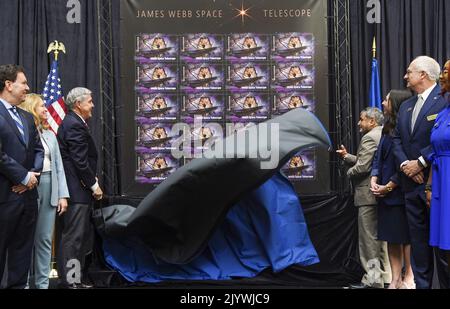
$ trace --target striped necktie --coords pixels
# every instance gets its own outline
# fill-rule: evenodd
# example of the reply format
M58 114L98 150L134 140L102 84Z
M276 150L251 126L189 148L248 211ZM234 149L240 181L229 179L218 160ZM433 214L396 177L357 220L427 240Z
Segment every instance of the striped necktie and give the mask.
M11 107L9 110L11 111L11 115L16 125L16 126L20 133L23 141L25 141L24 129L23 124L21 120L20 116L16 109L16 107Z

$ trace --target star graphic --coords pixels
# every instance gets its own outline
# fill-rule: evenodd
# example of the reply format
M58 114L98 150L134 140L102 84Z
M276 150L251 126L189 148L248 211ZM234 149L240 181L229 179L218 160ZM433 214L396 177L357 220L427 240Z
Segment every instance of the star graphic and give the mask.
M242 23L243 25L245 22L245 17L247 17L251 18L251 17L248 12L252 8L244 8L244 4L242 2L240 9L236 8L234 9L239 12L235 17L241 17Z

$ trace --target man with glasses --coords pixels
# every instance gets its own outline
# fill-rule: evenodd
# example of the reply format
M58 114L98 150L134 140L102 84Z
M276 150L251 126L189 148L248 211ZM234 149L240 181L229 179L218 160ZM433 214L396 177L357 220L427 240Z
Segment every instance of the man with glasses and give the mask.
M93 200L102 200L103 194L96 177L98 153L86 121L91 118L94 105L90 90L79 87L71 90L67 96L66 105L70 110L59 127L57 136L59 144L70 195L69 205L66 213L61 217L60 240L58 255L58 270L62 286L70 288L88 288L93 286L87 284L85 259L91 253L93 244L93 227L90 220Z
M401 172L401 185L405 193L405 203L411 239L411 261L417 288L423 288L428 289L432 287L434 265L433 258L433 248L428 245L429 237L429 212L426 205L425 186L429 173L429 164L428 158L432 151L430 140L431 130L434 126L437 115L446 105L446 101L440 94L440 88L436 83L440 73L440 65L433 59L426 56L420 56L411 63L404 78L407 82L407 86L417 94L403 103L399 109L397 126L394 135L394 152L399 164ZM438 262L438 272L441 288L448 288L448 279L444 262L437 253L436 255Z

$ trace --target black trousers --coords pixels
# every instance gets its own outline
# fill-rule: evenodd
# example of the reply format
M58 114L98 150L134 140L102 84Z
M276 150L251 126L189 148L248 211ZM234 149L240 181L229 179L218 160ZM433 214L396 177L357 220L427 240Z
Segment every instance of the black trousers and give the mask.
M24 289L27 283L28 273L30 268L32 255L32 250L34 242L34 235L38 212L38 205L37 200L29 200L23 198L15 201L4 203L0 203L0 282L3 277L5 270L6 258L7 256L7 275L2 287L13 289Z
M411 262L417 289L430 289L432 285L434 269L434 260L436 260L436 267L440 288L445 289L449 289L449 276L447 268L447 264L445 255L440 249L429 246L429 239L430 221L429 210L426 205L426 200L423 186L418 186L414 191L405 193L405 202L407 217L411 240Z
M92 251L93 245L93 240L94 232L91 220L92 209L92 205L86 204L69 204L67 211L63 216L59 217L57 230L59 242L57 257L58 274L62 285L70 285L74 283L80 283L86 280L87 271L86 258Z

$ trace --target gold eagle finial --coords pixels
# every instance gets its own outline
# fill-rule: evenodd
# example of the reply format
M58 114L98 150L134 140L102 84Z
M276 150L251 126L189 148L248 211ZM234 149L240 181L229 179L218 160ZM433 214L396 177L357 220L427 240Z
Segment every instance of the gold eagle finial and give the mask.
M50 43L47 53L51 53L53 52L55 56L55 60L58 60L58 56L60 52L66 53L66 50L64 45L62 42L58 42L56 39L54 42Z

